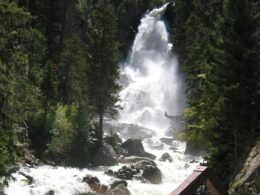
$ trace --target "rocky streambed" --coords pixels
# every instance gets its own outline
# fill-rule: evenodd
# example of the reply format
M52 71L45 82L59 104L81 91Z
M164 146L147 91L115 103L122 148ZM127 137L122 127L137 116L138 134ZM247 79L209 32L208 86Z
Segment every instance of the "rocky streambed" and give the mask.
M143 133L133 139L131 138L127 139L129 135L125 132L123 133L117 132L117 145L113 147L105 142L103 147L98 150L93 162L96 162L98 166L94 166L82 169L67 167L54 166L41 164L35 165L21 165L11 173L9 177L5 179L4 193L8 195L52 195L50 194L61 195L105 194L136 195L153 195L168 194L176 188L192 171L198 163L200 157L185 154L185 143L180 142L171 137L158 137L152 134L152 130L142 130L149 132L145 137ZM104 140L108 140L109 133ZM124 128L132 127L128 125ZM138 125L138 129L143 128Z

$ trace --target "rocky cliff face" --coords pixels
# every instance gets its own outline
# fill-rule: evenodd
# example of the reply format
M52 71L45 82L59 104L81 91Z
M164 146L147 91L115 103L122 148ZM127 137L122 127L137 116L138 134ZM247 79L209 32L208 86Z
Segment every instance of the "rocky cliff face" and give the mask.
M231 195L259 195L260 193L260 141L258 141L257 145L252 149L247 159L244 164L242 169L239 174L235 177L234 181L232 182L230 186L230 190L229 190Z

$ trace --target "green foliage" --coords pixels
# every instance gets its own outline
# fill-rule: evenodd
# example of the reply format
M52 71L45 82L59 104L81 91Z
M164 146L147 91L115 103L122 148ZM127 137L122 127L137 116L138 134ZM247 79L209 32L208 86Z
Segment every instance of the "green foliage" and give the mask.
M196 1L176 1L176 14L174 34L175 50L178 54L183 65L183 69L187 75L187 89L188 107L185 111L186 125L183 137L190 142L194 142L207 147L209 155L208 157L210 165L214 167L226 181L234 169L237 162L247 151L246 147L252 145L257 138L257 133L259 130L259 123L255 119L260 117L255 108L259 94L259 62L259 43L259 4L255 1L225 0L216 0L208 2L198 0Z
M115 104L118 100L118 92L120 88L117 81L119 77L118 56L118 42L116 41L117 27L117 20L114 8L112 4L108 1L99 0L90 6L93 6L93 8L89 14L88 8L84 7L80 7L83 3L79 4L79 10L81 10L81 16L82 20L86 25L88 30L85 35L86 40L87 52L88 69L87 74L87 83L88 101L92 112L99 116L99 133L98 137L100 144L102 144L103 134L103 117L105 113L109 114L114 115L116 111L116 107Z
M0 176L4 174L5 172L5 168L12 163L13 163L12 158L12 157L9 150L8 149L8 145L10 137L7 133L6 134L4 129L0 129L0 157L1 155L0 162Z
M70 150L75 132L73 128L73 122L75 121L76 115L76 107L72 105L70 106L62 105L58 105L57 108L53 121L53 125L51 130L50 132L52 136L50 143L48 146L48 150L51 155L54 159L64 159L69 150Z

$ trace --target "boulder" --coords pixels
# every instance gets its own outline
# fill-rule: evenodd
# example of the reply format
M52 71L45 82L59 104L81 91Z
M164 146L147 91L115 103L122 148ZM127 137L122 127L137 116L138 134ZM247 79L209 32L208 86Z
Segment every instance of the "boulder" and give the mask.
M115 186L116 187L110 189L107 194L110 195L111 192L111 195L131 195L130 191L128 190L126 186L122 183L119 184Z
M167 161L172 162L173 160L171 156L167 153L164 153L159 160L160 161L165 161L163 162Z
M145 157L131 156L127 157L124 157L118 161L120 162L118 163L134 163L144 160L148 160L149 162L150 159Z
M46 193L44 194L46 195L55 195L55 191L54 190L50 190Z
M130 138L139 139L143 139L141 140L145 139L150 138L155 135L155 132L149 129L139 126L135 124L132 124L128 125L125 129L124 127L123 133L122 131L123 136Z
M90 185L93 184L100 184L100 182L98 178L90 175L86 175L83 179L82 181Z
M128 155L130 156L134 156L145 157L149 158L153 160L157 157L155 156L154 155L147 152L145 152L143 145L140 139L129 139L127 140L123 143L122 142L121 147L126 149L128 151Z
M108 187L105 185L100 183L99 179L96 177L90 175L86 175L83 179L83 182L87 183L93 191L98 193L99 194L106 194L107 190L108 192Z
M110 133L110 129L112 129L114 130L112 131L117 133L122 137L126 139L132 138L137 139L144 139L153 137L156 133L153 130L145 128L135 124L130 124L113 122L106 120L104 120L104 131L108 133Z
M24 173L20 171L18 173L26 178L24 181L28 184L26 185L31 185L34 181L33 177Z
M134 177L140 173L140 171L133 166L127 167L128 166L124 166L121 168L116 172L114 172L114 176L120 179L126 180L130 180L134 178Z
M162 181L162 175L160 169L156 166L157 167L150 166L152 167L148 167L143 170L142 176L153 184L160 184Z
M127 181L123 180L118 180L114 181L111 185L111 189L116 188L119 184L123 184L126 188L128 184Z
M92 164L95 166L112 166L117 164L117 156L112 146L107 144L103 144L97 151L92 160Z
M143 171L142 173L142 177L149 181L150 183L154 184L158 184L162 182L162 174L160 170L157 166L155 162L151 161L142 160L144 161L142 161L137 162L134 166L138 169L139 169Z
M251 150L245 162L244 163L242 168L237 175L230 185L229 192L232 195L259 195L260 193L260 141L258 141L257 145Z

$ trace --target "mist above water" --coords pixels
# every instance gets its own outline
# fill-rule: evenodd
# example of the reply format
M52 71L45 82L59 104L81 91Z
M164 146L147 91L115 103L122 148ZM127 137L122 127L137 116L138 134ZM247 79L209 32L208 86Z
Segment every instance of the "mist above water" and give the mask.
M181 115L185 104L184 87L182 77L179 72L177 59L173 56L171 51L172 47L165 23L162 19L163 13L167 5L164 5L163 7L153 10L142 19L128 60L122 66L121 75L121 82L123 86L123 89L120 94L122 100L121 105L124 109L120 111L120 116L119 121L125 123L137 124L138 125L155 130L160 134L170 127L170 121L165 116L165 110L168 114L175 115Z

